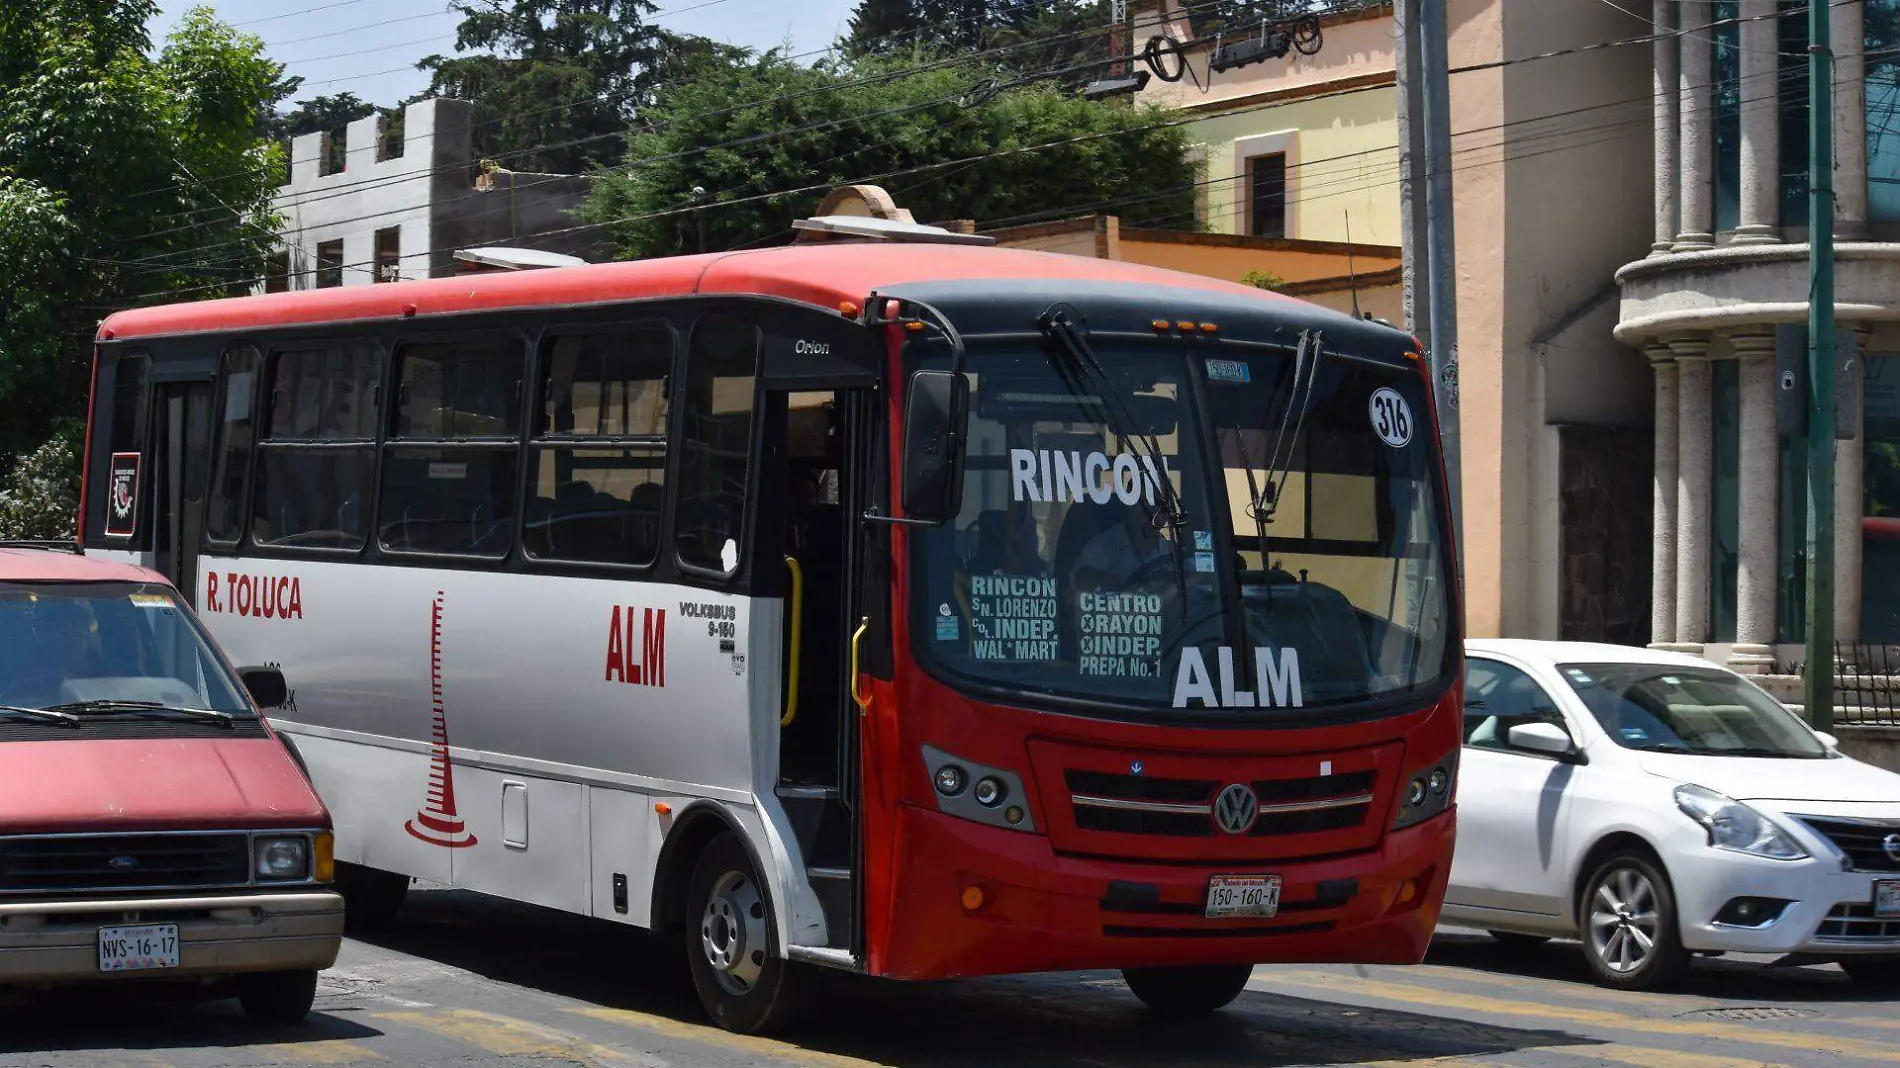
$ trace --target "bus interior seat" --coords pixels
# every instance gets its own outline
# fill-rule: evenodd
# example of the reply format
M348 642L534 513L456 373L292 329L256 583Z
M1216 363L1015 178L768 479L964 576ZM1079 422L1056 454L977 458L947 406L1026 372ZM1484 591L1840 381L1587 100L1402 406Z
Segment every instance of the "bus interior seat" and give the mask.
M1358 611L1342 593L1324 584L1306 581L1275 581L1246 589L1246 603L1249 610L1248 629L1258 635L1258 644L1278 648L1292 647L1299 651L1302 680L1307 684L1336 685L1360 691L1375 674Z
M1008 546L1007 515L1003 509L986 509L978 513L969 528L967 572L972 575L988 575L1002 571Z

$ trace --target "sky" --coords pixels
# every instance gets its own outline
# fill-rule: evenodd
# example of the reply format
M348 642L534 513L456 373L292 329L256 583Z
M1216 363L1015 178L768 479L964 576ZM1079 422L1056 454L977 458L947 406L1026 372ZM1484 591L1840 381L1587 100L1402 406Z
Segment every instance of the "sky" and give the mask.
M194 6L211 6L225 22L263 38L271 57L286 64L288 73L307 79L297 99L349 92L375 104L390 105L425 88L429 79L412 65L427 54L452 54L457 19L444 0L160 0L160 12L149 25L155 43L161 42L175 21ZM844 31L856 0L657 0L661 11L651 20L670 29L758 49L790 44L795 54L824 48Z

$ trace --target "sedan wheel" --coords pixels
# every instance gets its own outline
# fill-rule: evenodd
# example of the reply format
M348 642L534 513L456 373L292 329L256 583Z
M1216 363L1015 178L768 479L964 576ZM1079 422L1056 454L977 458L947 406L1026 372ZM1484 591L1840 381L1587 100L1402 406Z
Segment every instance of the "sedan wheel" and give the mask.
M1689 961L1678 937L1673 896L1666 878L1647 857L1634 853L1623 853L1610 857L1594 874L1580 909L1586 955L1598 980L1606 985L1630 989L1655 989L1679 976Z

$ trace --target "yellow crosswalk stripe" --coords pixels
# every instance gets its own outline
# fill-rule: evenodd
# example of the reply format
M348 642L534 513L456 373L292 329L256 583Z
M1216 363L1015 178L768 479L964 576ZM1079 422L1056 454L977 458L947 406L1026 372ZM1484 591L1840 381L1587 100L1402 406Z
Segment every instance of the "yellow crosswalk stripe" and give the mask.
M1375 999L1486 1014L1554 1020L1617 1031L1697 1037L1739 1044L1828 1052L1887 1060L1900 1059L1900 1046L1812 1032L1795 1034L1737 1024L1675 1019L1646 1019L1621 1012L1564 1005L1511 1000L1332 973L1304 972L1293 974L1275 973L1268 979L1253 981L1258 988L1283 992L1286 986L1324 990L1331 994L1355 994Z
M412 1026L502 1056L534 1056L568 1060L589 1066L650 1065L654 1059L592 1042L582 1037L510 1017L470 1010L376 1012L372 1014L377 1019Z
M597 1006L564 1006L564 1012L668 1037L713 1044L756 1055L813 1068L890 1068L886 1063L811 1049L783 1041L731 1033L711 1026L689 1024L666 1017L636 1011Z
M342 1040L316 1040L310 1042L276 1043L240 1047L248 1060L254 1059L260 1062L303 1064L322 1064L335 1065L382 1059L380 1055L362 1045Z

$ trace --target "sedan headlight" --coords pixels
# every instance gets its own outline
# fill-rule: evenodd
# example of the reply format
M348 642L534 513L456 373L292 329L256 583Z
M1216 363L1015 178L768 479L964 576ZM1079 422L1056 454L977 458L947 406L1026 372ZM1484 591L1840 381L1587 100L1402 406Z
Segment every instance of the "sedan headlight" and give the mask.
M308 877L310 857L308 839L303 836L258 837L254 842L254 873L260 881L302 880Z
M1809 855L1779 828L1755 809L1715 791L1695 785L1683 785L1676 788L1674 796L1679 808L1707 830L1710 846L1777 860L1805 859Z

